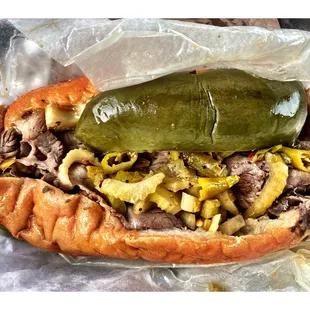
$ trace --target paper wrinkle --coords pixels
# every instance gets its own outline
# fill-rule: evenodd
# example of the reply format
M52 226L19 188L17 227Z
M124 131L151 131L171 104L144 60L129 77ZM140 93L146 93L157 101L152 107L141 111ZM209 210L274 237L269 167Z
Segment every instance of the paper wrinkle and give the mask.
M4 232L0 230L0 291L128 291L208 291L208 286L210 282L220 285L228 291L310 291L310 241L303 244L309 249L299 251L307 251L308 255L302 255L289 250L283 251L255 261L217 266L182 268L156 268L152 266L148 268L123 268L131 266L129 262L120 267L115 266L112 268L103 264L90 266L78 265L70 265L57 254L45 252L33 247L26 242L14 239Z
M29 20L11 20L11 22L29 38L34 41L46 51L49 55L65 66L75 62L98 89L102 91L136 84L151 80L173 72L188 70L199 67L210 68L225 67L232 67L251 72L266 78L282 80L299 80L310 84L310 33L305 31L286 29L276 29L270 30L258 27L244 27L240 26L224 27L165 20L147 19L136 19L110 20L106 19L92 20Z
M231 56L230 62L222 62L213 66L230 66L232 62L235 67L250 68L254 72L262 71L276 78L306 77L309 81L310 72L309 59L309 33L300 31L271 31L253 27L245 29L241 27L223 28L183 23L175 21L137 20L110 21L106 19L93 20L11 20L17 27L26 33L27 38L6 21L0 20L0 104L8 104L24 93L38 87L59 82L83 75L81 69L98 85L107 88L136 83L155 78L173 71L183 70L190 65L194 67L207 61L206 55L223 59L225 52L229 52L232 39L228 36L248 33L248 44L242 49L238 49L234 44L231 48L235 54L235 59ZM213 282L222 286L229 291L310 291L310 240L303 242L296 248L297 252L283 251L252 262L203 266L151 263L143 260L133 261L99 257L73 257L44 252L25 242L14 239L8 234L0 230L0 291L207 291L209 282ZM216 37L219 33L226 43L220 46ZM215 59L209 58L209 68ZM236 62L237 54L244 57ZM253 48L258 41L260 48ZM207 33L209 37L203 36L202 33ZM106 68L101 72L98 68ZM291 56L284 54L289 51ZM289 61L286 66L284 59ZM68 66L60 65L57 61ZM276 56L271 55L278 51ZM76 62L72 63L73 56Z

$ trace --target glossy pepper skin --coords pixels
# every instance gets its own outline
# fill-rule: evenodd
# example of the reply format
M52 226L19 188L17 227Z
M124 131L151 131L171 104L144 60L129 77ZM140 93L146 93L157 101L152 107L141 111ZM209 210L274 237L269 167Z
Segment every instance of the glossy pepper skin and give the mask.
M279 144L290 145L296 140L304 124L307 115L306 94L301 82L282 82L260 78L236 69L217 69L197 74L187 73L176 73L148 82L134 86L108 91L98 95L88 103L77 125L76 132L77 137L83 142L94 148L104 152L116 151L121 152L131 151L140 152L149 151L172 150L198 152L245 151L264 148Z

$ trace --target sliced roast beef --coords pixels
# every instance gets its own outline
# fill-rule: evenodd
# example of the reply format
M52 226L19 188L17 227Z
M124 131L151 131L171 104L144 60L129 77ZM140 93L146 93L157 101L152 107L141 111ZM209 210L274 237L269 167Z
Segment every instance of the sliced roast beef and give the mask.
M289 175L287 181L286 189L291 189L295 191L296 192L304 193L308 191L310 191L310 173L302 171L295 169L290 169L289 171Z
M64 147L64 153L68 153L70 150L77 149L87 149L87 147L75 136L74 131L62 131L58 133L56 133L56 134L58 138L62 143Z
M310 150L310 141L299 141L299 142L301 149L306 150Z
M169 152L161 151L162 152L157 152L155 153L150 166L150 169L154 171L163 166L166 165L169 160L170 156Z
M146 229L171 229L175 227L180 228L184 227L183 222L175 216L166 212L159 210L152 210L145 213L137 214L134 213L131 207L128 210L128 221L130 229L135 229L139 230Z
M14 156L16 155L19 147L19 142L18 135L15 129L14 128L10 128L7 130L3 130L5 131L0 132L0 161L1 163L3 159Z
M77 163L74 163L74 164L70 166L68 175L70 180L73 185L73 186L77 185L83 189L87 189L92 191L97 192L93 183L87 174L87 170L85 165Z
M29 140L28 143L31 149L30 153L25 157L18 159L18 163L19 162L26 166L34 166L38 168L43 170L48 171L56 175L56 169L59 164L63 154L63 145L56 137L52 132L46 131L38 136L35 140Z
M263 161L256 163L252 161L246 156L240 155L236 155L231 157L226 160L227 167L230 175L236 175L240 177L239 182L234 186L233 190L239 205L244 208L249 208L260 194L265 181L268 176L268 168L265 162Z
M279 201L275 201L273 205L268 211L271 214L278 216L283 212L285 212L292 208L298 208L300 211L301 220L300 221L299 226L302 232L304 232L309 228L310 224L310 196L292 195L287 195L282 197Z
M45 118L45 114L44 110L39 110L37 111L33 111L25 112L25 113L22 117L22 119L17 122L16 121L16 126L18 130L19 130L23 137L23 141L29 141L37 138L39 135L47 130L46 125Z

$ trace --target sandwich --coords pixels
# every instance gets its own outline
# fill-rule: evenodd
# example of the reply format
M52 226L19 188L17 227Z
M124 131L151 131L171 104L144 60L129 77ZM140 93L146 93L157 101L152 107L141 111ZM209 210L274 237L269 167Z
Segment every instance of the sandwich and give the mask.
M33 90L21 96L7 108L0 107L0 224L14 236L44 250L76 256L98 256L181 264L206 264L245 261L294 247L307 237L310 231L310 144L307 140L307 92L299 81L285 82L265 79L237 69L216 69L201 72L196 71L171 74L145 83L120 89L99 92L86 76Z

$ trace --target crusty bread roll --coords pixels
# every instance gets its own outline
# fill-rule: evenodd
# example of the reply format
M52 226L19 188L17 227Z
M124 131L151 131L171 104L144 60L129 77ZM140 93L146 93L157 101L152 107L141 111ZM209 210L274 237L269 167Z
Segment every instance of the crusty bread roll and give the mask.
M79 77L66 82L45 86L26 93L20 97L14 102L11 104L5 116L4 126L7 128L14 126L16 121L20 120L24 114L30 111L35 111L40 109L44 109L49 105L55 105L60 107L73 106L87 103L92 97L99 93L99 92L91 82L85 77Z
M151 261L175 263L195 263L204 264L242 261L257 258L273 252L289 248L299 243L302 237L299 231L294 229L299 220L299 211L291 212L281 217L277 220L268 220L263 224L258 224L256 220L250 220L249 227L253 227L253 234L239 237L214 234L203 231L189 231L167 230L157 231L151 230L145 231L127 230L110 207L103 203L101 205L80 194L70 195L42 181L24 178L0 178L0 221L16 238L23 239L35 246L45 250L73 255L94 256L104 256L131 259L143 258Z
M14 237L25 240L35 246L44 250L74 255L93 256L103 256L130 259L137 259L141 258L152 261L184 264L188 263L201 264L232 262L254 259L273 252L293 247L309 234L309 230L305 233L301 232L298 225L301 215L298 209L283 213L277 220L264 219L260 220L246 219L248 235L238 236L226 236L218 232L214 234L199 229L195 231L174 229L170 230L127 230L123 224L119 215L102 200L96 202L81 194L70 195L55 187L41 180L26 178L0 177L0 224L4 225ZM20 97L9 108L4 119L5 129L14 126L15 122L21 119L26 112L45 108L49 104L64 106L80 104L84 104L99 92L87 78L83 77L63 83L44 87L30 92Z

